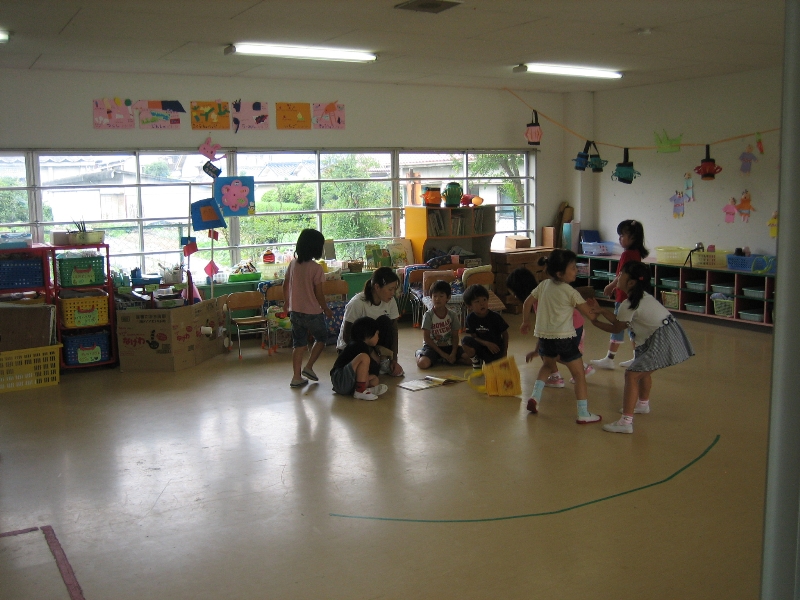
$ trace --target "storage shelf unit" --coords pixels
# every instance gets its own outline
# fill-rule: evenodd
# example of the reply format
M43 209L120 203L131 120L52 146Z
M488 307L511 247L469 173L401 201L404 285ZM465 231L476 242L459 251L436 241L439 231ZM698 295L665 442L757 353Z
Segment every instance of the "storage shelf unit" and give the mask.
M482 260L483 265L490 264L490 252L492 240L496 232L495 205L483 205L478 207L425 207L409 206L405 207L405 237L411 241L415 263L424 263L430 249L446 251L456 244L473 253Z
M0 261L10 264L20 261L34 266L38 263L41 269L41 282L31 284L17 278L13 269L7 271L1 265L0 268L4 272L0 277L0 294L27 292L36 292L44 296L45 303L52 303L53 297L53 289L50 277L51 246L42 244L35 244L29 248L14 248L0 249ZM22 271L29 271L23 265Z
M729 270L725 268L701 268L662 263L646 260L651 269L655 297L674 312L700 315L710 318L772 326L774 321L775 275L765 275ZM603 294L603 289L614 277L620 256L597 256L579 255L578 262L589 264L588 276L579 276L575 285L592 285L599 300ZM716 291L720 291L731 297L730 301L714 301L709 297Z

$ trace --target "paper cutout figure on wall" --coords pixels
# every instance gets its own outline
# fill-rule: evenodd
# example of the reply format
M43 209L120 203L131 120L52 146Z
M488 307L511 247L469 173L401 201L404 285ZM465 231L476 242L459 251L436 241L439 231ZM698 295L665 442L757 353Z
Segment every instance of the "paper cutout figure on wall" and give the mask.
M133 108L139 110L139 129L179 129L181 124L180 113L186 112L180 101L174 100L139 100L133 104Z
M345 106L335 101L328 103L314 103L312 107L312 125L313 129L345 129Z
M684 176L684 196L687 203L695 200L693 191L693 187L692 172L686 172Z
M239 99L232 103L234 112L232 116L234 131L235 134L240 130L269 130L269 119L268 102L255 101L253 102L243 102Z
M670 138L665 130L662 130L664 135L663 138L656 132L654 132L655 142L658 153L670 153L679 152L683 133L675 138Z
M131 99L114 98L103 98L93 100L93 127L96 129L131 129L135 128L135 124Z
M673 204L673 218L680 218L684 217L684 203L685 201L683 192L676 190L675 194L669 199Z
M752 206L751 201L751 196L748 190L744 190L741 196L739 204L737 206L737 210L741 217L742 222L749 222L751 211L755 212L756 209Z
M777 238L778 232L778 210L774 210L771 217L767 222L769 229L769 236L772 238Z
M723 211L725 215L724 219L725 223L734 223L737 211L736 204L736 198L731 196L729 203L724 206Z
M214 180L214 197L220 206L224 216L253 216L255 213L254 176L238 176L236 177L219 177Z
M207 198L191 203L191 223L194 231L212 229L220 227L225 229L227 226L220 208L214 198Z
M216 156L217 151L219 151L221 147L220 144L212 144L211 137L207 137L204 143L200 145L198 149L201 154L212 161L218 160L225 155Z
M231 127L229 102L217 101L191 101L190 106L192 130L229 130Z
M311 119L311 107L310 103L290 103L280 102L275 104L276 110L276 127L280 130L292 129L301 130L310 130L312 126Z
M753 149L752 145L747 144L745 151L740 155L739 159L741 163L740 171L745 175L749 175L751 171L752 163L758 161L758 158L752 153Z
M756 133L756 145L758 150L760 154L764 155L764 148L762 139L760 133Z

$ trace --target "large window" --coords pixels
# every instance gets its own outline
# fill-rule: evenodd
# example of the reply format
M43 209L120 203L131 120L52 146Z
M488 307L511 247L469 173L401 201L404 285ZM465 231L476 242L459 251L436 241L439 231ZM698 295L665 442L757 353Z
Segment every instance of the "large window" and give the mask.
M506 233L529 233L534 230L535 171L532 152L414 152L385 150L364 152L344 151L232 151L215 163L224 174L233 173L255 177L256 215L230 218L215 245L214 262L228 267L243 259L259 261L266 248L280 255L293 250L298 233L305 227L317 228L334 241L339 258L361 258L365 243L404 235L403 207L421 204L422 186L443 186L450 181L458 181L466 193L480 195L486 204L497 205L498 245ZM137 266L148 272L186 261L181 252L181 237L195 234L201 251L191 257L191 268L199 277L210 256L211 241L204 232L192 232L189 216L191 202L213 196L212 180L203 170L206 159L195 152L120 151L116 152L9 152L0 154L0 231L30 231L35 241L48 242L51 230L70 229L81 220L94 229L105 229L114 267L128 269Z

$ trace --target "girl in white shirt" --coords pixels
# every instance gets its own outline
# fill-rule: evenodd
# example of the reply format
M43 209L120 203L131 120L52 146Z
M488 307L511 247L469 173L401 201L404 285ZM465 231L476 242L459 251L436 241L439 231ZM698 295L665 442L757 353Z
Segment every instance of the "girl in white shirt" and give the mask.
M605 431L621 433L633 433L633 413L650 413L649 398L652 385L651 375L653 371L681 363L695 354L691 344L682 328L669 311L650 294L651 273L648 266L640 262L629 262L624 265L619 277L618 288L627 293L627 299L622 302L615 316L612 311L602 308L593 300L597 312L609 322L593 321L596 326L605 331L612 333L630 328L635 346L634 359L625 372L625 381L622 416L618 421L604 425Z

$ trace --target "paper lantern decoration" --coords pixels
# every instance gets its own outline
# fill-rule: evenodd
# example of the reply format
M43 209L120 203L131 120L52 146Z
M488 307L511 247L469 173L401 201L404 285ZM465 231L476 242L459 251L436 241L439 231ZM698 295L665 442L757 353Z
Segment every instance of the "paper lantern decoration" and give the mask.
M539 145L542 136L542 132L538 120L538 114L536 110L532 110L532 122L527 125L525 136L529 145Z
M715 160L710 157L710 145L706 145L706 154L705 158L701 160L701 164L694 168L694 172L700 175L702 180L715 180L715 175L721 172L722 168L721 166L716 165Z
M191 220L193 231L213 229L221 227L226 229L227 225L223 217L219 206L213 198L208 198L191 203Z
M592 145L595 151L595 154L590 154L589 156L588 165L594 173L599 173L603 172L603 168L608 164L608 161L601 158L595 142L592 142Z
M641 173L635 170L633 163L629 159L629 149L624 147L624 157L622 163L617 163L614 171L611 176L611 180L616 180L622 183L631 184L636 177L641 176Z
M583 151L578 153L576 158L572 161L576 163L574 166L575 170L585 171L586 167L588 163L589 156L588 152L592 143L591 141L587 140L584 147Z

